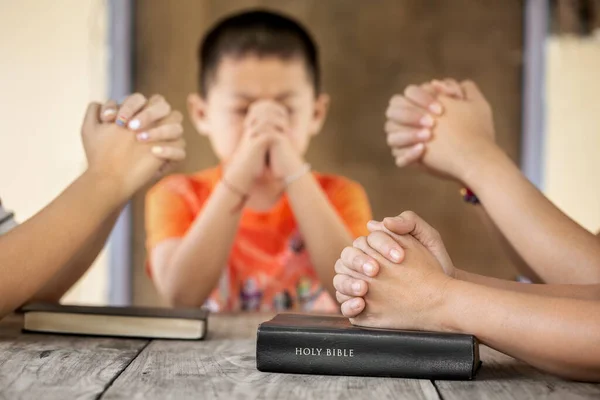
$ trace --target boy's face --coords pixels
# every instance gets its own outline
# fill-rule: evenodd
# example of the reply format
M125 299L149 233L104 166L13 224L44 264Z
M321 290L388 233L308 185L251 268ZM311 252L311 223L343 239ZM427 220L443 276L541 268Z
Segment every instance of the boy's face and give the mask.
M244 132L244 123L248 110L253 103L263 100L273 101L283 106L288 111L290 131L290 140L294 148L302 155L306 152L311 137L320 131L326 115L329 97L324 94L315 97L314 89L303 60L296 58L286 60L275 56L269 57L245 56L240 58L224 57L219 64L205 99L196 94L191 94L188 98L188 107L192 121L199 132L208 136L215 152L220 160L227 162L235 152Z

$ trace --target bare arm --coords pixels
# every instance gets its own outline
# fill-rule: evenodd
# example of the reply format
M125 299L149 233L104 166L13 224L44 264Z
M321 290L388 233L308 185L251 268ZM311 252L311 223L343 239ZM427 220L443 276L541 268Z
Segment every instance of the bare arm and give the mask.
M232 212L240 202L240 197L224 185L220 183L211 195L202 211L186 234L182 239L169 239L151 249L151 263L153 273L156 277L155 282L160 293L173 305L195 307L202 305L218 282L232 247L241 216L241 211Z
M498 228L486 211L485 208L477 206L477 213L482 222L486 227L494 239L498 241L508 258L520 273L524 275L535 283L543 283L543 280L538 275L524 260Z
M481 162L475 163L465 179L467 183L478 195L490 216L507 239L528 265L547 283L562 283L583 284L600 282L600 242L590 233L573 221L556 207L524 177L508 157L498 148L494 146L481 158Z
M90 241L106 220L115 210L121 200L118 196L119 188L107 180L88 172L83 174L56 199L35 216L0 238L0 294L0 317L4 316L26 301L42 288L47 281L60 271L62 267L73 261L86 243Z
M120 208L108 217L91 236L90 240L87 241L71 262L62 267L28 302L38 301L45 302L58 302L64 295L83 275L87 271L103 248L110 233L119 215Z
M569 379L589 381L600 381L600 346L598 346L600 327L600 302L563 298L551 298L529 294L499 290L470 283L454 280L447 287L448 305L444 310L448 330L473 334L483 343L539 368Z
M543 296L569 298L587 300L600 300L600 284L591 284L587 285L575 284L534 284L522 283L484 276L457 269L455 274L455 278L460 280L498 289L534 294Z
M134 116L140 128L149 129L149 136L144 144L137 143L134 135L124 127L114 124L103 124L100 120L101 105L93 103L88 106L82 129L82 138L89 165L87 171L71 184L62 194L36 215L0 238L0 318L30 299L57 300L90 264L97 254L114 222L114 218L120 208L131 195L156 174L166 161L179 161L185 156L184 145L180 132L166 140L154 137L154 127L169 123L171 127L180 127L181 114L172 111L162 97L155 96L149 100L138 94L134 94L125 100L118 113L127 121ZM104 108L116 107L116 103L110 102Z
M342 249L352 244L352 237L339 216L329 202L319 184L312 174L307 173L289 186L288 191L289 199L312 262L321 282L331 295L335 297L335 290L333 286L333 278L335 271L333 267Z

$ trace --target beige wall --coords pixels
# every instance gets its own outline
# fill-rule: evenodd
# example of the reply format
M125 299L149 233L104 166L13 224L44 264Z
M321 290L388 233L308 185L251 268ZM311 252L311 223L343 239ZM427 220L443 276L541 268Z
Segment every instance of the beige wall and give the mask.
M34 214L54 197L85 168L85 159L80 142L79 132L80 124L87 101L105 99L107 54L106 47L106 5L104 0L0 0L0 50L2 57L0 64L0 173L0 196L5 206L16 212L18 220L22 222ZM81 283L73 289L65 301L100 303L106 300L106 263L103 255Z
M545 168L545 192L561 209L586 228L595 232L600 229L600 100L597 95L600 91L600 38L552 37L547 44L547 88Z

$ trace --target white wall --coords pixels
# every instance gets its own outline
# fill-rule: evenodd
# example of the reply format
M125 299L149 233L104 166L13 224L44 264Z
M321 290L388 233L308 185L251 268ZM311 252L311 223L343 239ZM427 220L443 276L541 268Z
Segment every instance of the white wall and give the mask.
M600 97L600 36L589 38L563 37L551 37L547 42L546 123L545 174L544 188L547 195L566 213L589 230L596 232L600 229Z
M80 125L86 105L91 100L104 100L107 80L106 4L104 0L0 0L0 117L0 196L5 206L14 211L21 222L30 217L57 195L85 168L85 159L80 140ZM106 260L103 254L88 275L69 293L64 302L101 303L106 302Z

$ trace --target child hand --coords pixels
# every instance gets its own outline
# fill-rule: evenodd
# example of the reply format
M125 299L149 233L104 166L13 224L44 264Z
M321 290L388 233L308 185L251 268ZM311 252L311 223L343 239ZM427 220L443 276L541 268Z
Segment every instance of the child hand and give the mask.
M88 171L96 174L102 179L109 179L117 182L122 190L123 201L129 197L163 168L166 162L181 161L185 156L185 143L182 137L183 130L181 126L182 116L178 111L171 111L170 105L160 96L154 96L149 100L139 94L133 94L125 100L119 110L117 123L109 123L117 115L116 104L110 101L103 106L96 103L90 104L82 128L82 139L88 163ZM126 125L138 132L138 140L131 131L124 127ZM148 133L147 138L144 134L140 139L140 133Z
M443 330L444 295L446 286L453 279L445 275L439 263L432 254L411 235L398 236L399 244L404 251L400 262L391 262L372 247L372 243L381 242L386 233L380 231L372 233L367 237L361 237L355 240L352 248L345 249L338 263L353 274L352 269L355 259L369 257L381 266L377 277L368 277L368 288L361 284L362 297L349 299L342 304L341 308L343 315L350 316L352 324L369 327L426 330ZM364 307L362 314L355 312ZM338 278L336 289L337 291L340 283Z
M386 125L389 143L398 166L404 166L417 163L425 167L431 172L441 176L460 180L470 167L472 159L482 155L477 150L483 150L493 143L494 132L491 111L485 99L473 82L464 82L460 85L450 79L443 81L434 81L421 87L411 86L406 90L404 96L395 96L392 100L386 114L388 118ZM440 104L444 115L434 116L430 111L433 94L439 95L435 104ZM423 137L433 137L426 143L413 144L420 132Z
M407 211L396 217L386 218L382 222L370 221L368 227L371 232L378 232L386 234L368 235L368 245L390 262L399 263L404 259L405 255L404 251L400 244L402 240L401 235L410 234L424 246L436 259L442 268L445 274L451 277L455 277L455 268L447 252L438 232L413 212ZM348 304L342 307L348 312L343 314L348 317L354 317L363 311L364 303L362 299L357 299L357 307L351 307L356 302L350 301L356 297L361 296L369 290L369 279L377 276L380 270L380 266L375 259L351 247L345 249L335 266L335 270L337 274L334 278L334 285L338 302Z
M254 180L259 178L269 171L276 177L281 178L291 166L295 166L294 161L298 157L292 149L288 139L289 127L289 118L284 107L274 101L264 100L253 103L250 107L245 122L245 132L231 164L231 179L233 184L239 185L240 189L247 191L251 187ZM297 164L302 165L301 161Z
M290 140L290 120L287 109L277 102L265 100L255 103L251 109L249 116L250 120L249 123L257 127L257 130L273 135L269 146L266 166L271 172L275 178L281 179L298 171L302 166L302 161L297 152L294 150Z

